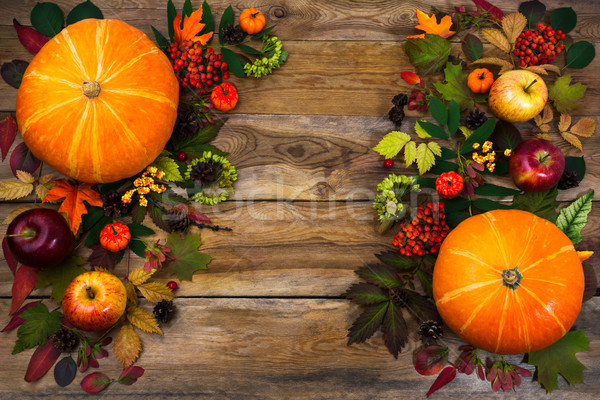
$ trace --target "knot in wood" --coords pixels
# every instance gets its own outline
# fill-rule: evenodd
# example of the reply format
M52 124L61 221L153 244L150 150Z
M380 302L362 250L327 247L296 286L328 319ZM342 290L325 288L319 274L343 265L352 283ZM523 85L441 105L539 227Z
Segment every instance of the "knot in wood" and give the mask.
M271 6L270 12L274 17L279 19L287 16L287 12L284 7L278 6L273 6L272 8Z

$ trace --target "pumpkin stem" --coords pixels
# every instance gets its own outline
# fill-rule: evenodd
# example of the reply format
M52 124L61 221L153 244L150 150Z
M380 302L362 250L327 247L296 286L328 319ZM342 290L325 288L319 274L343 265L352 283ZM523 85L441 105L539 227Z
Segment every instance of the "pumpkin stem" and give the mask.
M84 83L83 81L82 89L83 93L87 98L92 99L98 96L99 95L101 90L100 85L97 81L85 81Z
M251 15L252 18L254 19L256 16L257 15L261 14L260 13L260 11L258 11L252 14Z
M222 92L222 94L224 97L228 95L228 92L226 91L224 86L221 86Z
M522 278L522 274L518 270L518 265L516 268L504 270L502 273L502 277L504 286L514 290L518 287Z
M481 73L478 78L480 80L484 80L485 78L486 71L485 73L485 71Z

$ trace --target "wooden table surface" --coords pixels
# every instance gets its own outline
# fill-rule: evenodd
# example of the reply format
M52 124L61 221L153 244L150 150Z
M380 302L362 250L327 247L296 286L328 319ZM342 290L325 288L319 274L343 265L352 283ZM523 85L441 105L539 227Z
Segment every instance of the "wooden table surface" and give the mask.
M421 377L412 367L412 352L419 343L415 332L397 360L388 353L379 334L365 344L346 346L346 332L360 310L341 296L358 279L353 270L376 261L374 253L391 249L392 232L383 236L377 232L372 204L377 184L389 173L415 173L396 167L391 171L382 168L382 159L371 149L394 125L386 118L394 95L408 90L399 72L413 69L402 47L406 36L415 33L415 8L429 12L432 6L448 12L461 3L444 0L394 0L230 1L210 0L211 8L218 19L227 5L232 4L237 16L242 9L253 5L262 10L291 55L284 67L265 79L232 79L239 87L240 101L214 143L227 153L240 172L233 199L213 208L202 207L215 223L233 228L231 233L202 230L203 251L214 257L207 270L196 273L192 281L181 282L176 301L177 317L164 328L164 336L142 334L143 354L137 363L146 373L134 386L113 385L99 395L111 398L210 399L372 399L423 398L435 377ZM0 399L57 398L88 397L79 386L83 373L67 388L57 387L51 373L32 385L22 380L32 351L11 356L16 332L0 334ZM559 377L559 389L547 397L561 399L597 398L600 388L600 296L586 303L575 326L587 329L591 351L578 354L585 367L585 383L571 387ZM152 36L151 25L167 33L165 0L94 0L106 17L124 20ZM31 60L32 56L19 44L11 19L15 18L27 26L35 0L0 0L0 62L16 59ZM600 2L586 0L544 0L548 9L572 5L580 18L573 36L597 44L600 40ZM576 80L588 85L585 104L576 114L600 119L600 56L584 70L569 70ZM591 188L600 188L600 134L584 141L587 174L579 188L561 192L559 200L569 201ZM434 397L448 399L492 397L489 383L462 374ZM579 249L600 251L600 206L595 202ZM12 276L4 259L0 260L0 324L7 322L11 296ZM526 380L515 392L496 394L497 399L544 398L545 392L537 383ZM0 119L15 111L16 90L1 81ZM101 363L101 371L116 377L122 368L112 355ZM516 12L519 1L493 1L506 12ZM451 359L455 359L459 339L448 333L445 339L451 346ZM0 220L20 204L0 202ZM13 179L7 161L0 166L0 180ZM80 0L56 0L63 10L70 10ZM416 113L402 127L411 133ZM579 155L563 143L559 144L567 154ZM532 123L521 124L522 132L530 132ZM165 270L158 276L165 282L171 279ZM49 290L33 293L47 299ZM125 265L118 265L116 274L124 274ZM598 272L598 254L591 259ZM143 262L133 257L133 269ZM176 0L175 5L180 11L184 0ZM201 0L192 1L196 9Z

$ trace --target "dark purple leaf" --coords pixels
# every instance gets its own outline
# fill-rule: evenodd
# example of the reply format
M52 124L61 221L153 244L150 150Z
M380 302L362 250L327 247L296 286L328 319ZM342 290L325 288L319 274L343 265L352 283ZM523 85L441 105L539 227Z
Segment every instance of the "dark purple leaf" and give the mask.
M15 120L13 116L10 114L0 122L0 146L2 157L2 161L4 161L7 155L10 148L14 142L17 132L17 125Z
M483 50L483 44L480 39L476 36L472 34L468 34L463 38L462 48L465 55L470 61L475 61L482 57Z
M496 22L501 23L504 14L502 10L486 1L487 0L473 0L473 1L477 7L486 10L490 19Z
M367 281L383 288L397 288L402 286L402 281L397 272L384 265L378 264L370 264L365 267L360 268L354 272Z
M433 393L446 385L452 381L456 376L456 368L452 366L448 366L439 374L437 378L432 385L427 393L427 398Z
M380 261L389 266L394 267L401 270L404 270L415 267L416 262L413 258L403 255L396 251L387 251L375 255Z
M19 88L24 74L29 64L27 61L21 60L12 60L14 61L3 63L0 69L0 74L5 81L7 83L11 86L18 89Z
M101 391L105 389L112 381L106 374L99 372L95 372L89 374L83 378L81 382L81 386L83 390L89 393L96 393Z
M36 302L31 302L21 307L12 317L9 323L3 328L1 332L5 332L10 331L18 327L24 323L23 319L19 317L20 314L29 308L41 302L42 301L34 301Z
M495 151L502 153L506 149L514 150L523 140L521 136L520 132L512 123L499 119L496 124L494 130L490 136L489 140L493 142Z
M39 51L45 44L49 40L48 37L37 31L33 28L21 25L16 19L13 19L13 24L17 33L19 41L20 41L27 51L34 55L38 53Z
M418 320L426 321L429 320L442 321L433 302L426 297L416 292L411 290L403 289L402 292L405 297L406 295L406 306L408 310L412 315L416 316Z
M365 341L373 335L378 330L382 323L389 304L384 302L376 305L372 305L365 307L363 313L358 317L349 330L348 337L349 339L347 344L350 345L353 343L360 343Z
M345 294L345 297L358 304L362 304L366 305L371 304L377 304L385 301L389 301L389 295L382 289L370 283L361 282L351 286Z
M433 375L439 372L446 364L448 359L449 351L448 347L437 345L430 345L419 352L415 360L415 370L422 375Z
M101 346L108 346L111 342L112 344L112 337L108 336L109 337L104 338L101 344Z
M39 269L23 265L21 265L17 270L13 281L12 290L12 298L11 309L9 315L14 314L21 306L26 297L29 295L35 286L37 275Z
M533 0L521 3L519 7L519 12L524 15L527 19L529 27L533 27L537 25L537 23L541 21L546 11L546 6L538 0Z
M41 163L31 152L25 144L26 143L22 142L17 145L14 149L11 155L10 162L10 166L14 176L16 177L16 171L21 170L33 174L39 167Z
M52 366L60 356L61 352L54 347L52 343L52 339L49 339L45 344L38 347L32 356L26 372L25 379L28 382L32 382L37 380L43 376Z
M8 249L7 241L6 237L4 237L2 243L2 248L5 259L6 260L9 267L14 276L17 266L17 262L9 248Z
M585 287L583 295L583 302L590 300L595 294L598 287L598 282L596 274L593 266L587 263L582 263L583 267L585 282Z
M130 385L136 382L138 378L140 378L144 373L144 369L140 367L136 366L132 366L123 370L117 382L126 385Z
M384 342L390 353L397 359L400 351L405 345L408 340L408 329L402 314L402 309L394 304L393 302L389 302L389 306L382 323L382 329Z
M64 387L69 385L74 379L76 375L77 371L77 367L75 362L71 356L67 356L57 363L54 369L54 376L55 380L59 386Z
M124 252L122 251L116 252L112 252L105 249L98 243L97 243L87 247L93 250L92 251L88 258L88 262L93 266L98 266L110 270L114 269L115 265L122 259Z

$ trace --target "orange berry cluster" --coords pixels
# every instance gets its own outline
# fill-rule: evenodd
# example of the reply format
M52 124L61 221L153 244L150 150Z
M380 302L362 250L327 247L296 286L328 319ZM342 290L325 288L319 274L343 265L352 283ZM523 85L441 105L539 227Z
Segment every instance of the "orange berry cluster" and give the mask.
M176 43L171 43L167 49L174 71L180 82L182 87L192 86L200 90L200 94L208 94L214 86L223 82L221 81L229 79L228 65L223 60L222 54L215 54L213 47L204 48L199 42L193 42L186 39L179 48Z
M524 67L534 65L538 65L549 64L560 53L564 50L565 46L560 40L567 36L560 30L555 30L550 27L539 23L535 31L527 30L522 32L518 38L513 53L520 58L519 66Z
M444 203L434 203L430 202L425 205L419 205L416 215L410 223L406 224L401 224L399 233L395 235L392 244L399 249L401 254L406 256L431 254L438 253L444 239L449 232L449 228L445 221Z

